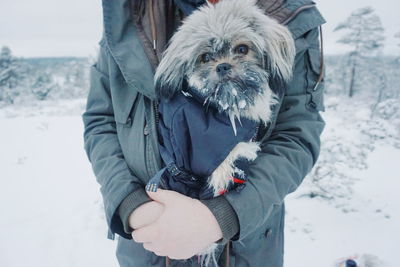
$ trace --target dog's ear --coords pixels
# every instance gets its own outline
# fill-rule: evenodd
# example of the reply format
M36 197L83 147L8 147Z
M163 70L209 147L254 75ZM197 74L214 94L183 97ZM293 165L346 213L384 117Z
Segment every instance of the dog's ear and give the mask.
M169 99L173 97L175 93L181 90L183 79L184 79L185 67L186 64L181 61L173 56L173 53L169 53L166 51L163 56L163 58L158 66L154 77L154 81L156 93L159 98L164 98Z
M186 31L178 31L171 39L167 48L162 55L162 59L157 67L154 80L157 96L169 99L182 89L182 84L188 70L189 61L192 59L193 52L192 50L195 45L190 42L183 40L188 38Z
M292 78L294 60L296 51L295 50L295 46L293 38L288 28L278 23L276 20L265 15L264 15L259 18L258 24L264 40L264 49L266 64L267 68L271 71L271 76L277 76L285 82L287 82Z
M268 80L268 84L270 89L280 98L282 96L283 96L287 89L288 85L287 81L283 80L283 78L277 75L272 75Z

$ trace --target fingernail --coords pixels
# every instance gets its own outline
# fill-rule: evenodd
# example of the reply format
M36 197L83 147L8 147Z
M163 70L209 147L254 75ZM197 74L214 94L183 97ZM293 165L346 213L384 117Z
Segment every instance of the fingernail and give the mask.
M158 187L159 186L155 183L149 183L151 184L147 184L146 187L146 191L152 192L156 192Z
M154 183L153 186L153 187L152 190L153 188L152 192L156 192L158 187L158 185Z

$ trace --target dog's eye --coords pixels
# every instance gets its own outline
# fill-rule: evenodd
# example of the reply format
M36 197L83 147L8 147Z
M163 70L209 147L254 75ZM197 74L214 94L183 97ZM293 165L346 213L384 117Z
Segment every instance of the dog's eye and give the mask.
M235 48L235 51L236 53L246 55L248 53L249 47L247 45L243 44L239 45Z
M208 53L204 53L206 54L201 55L200 61L203 63L205 63L209 62L211 58L209 54Z

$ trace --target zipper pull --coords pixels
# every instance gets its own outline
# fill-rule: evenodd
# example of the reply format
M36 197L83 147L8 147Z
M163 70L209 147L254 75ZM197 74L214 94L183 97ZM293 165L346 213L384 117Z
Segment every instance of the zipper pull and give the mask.
M149 134L149 128L147 122L144 128L143 134L146 136Z
M151 0L149 1L150 7L149 5L150 13L150 19L151 27L153 42L153 49L156 53L156 36L157 32L155 20L154 15L153 4L153 0Z

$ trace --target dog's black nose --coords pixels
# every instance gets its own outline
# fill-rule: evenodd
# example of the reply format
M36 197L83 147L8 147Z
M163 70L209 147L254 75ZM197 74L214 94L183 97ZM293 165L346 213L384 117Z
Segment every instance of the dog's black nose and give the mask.
M218 65L217 64L216 71L217 72L219 76L225 76L229 71L230 69L231 71L232 65L228 63L222 63Z

